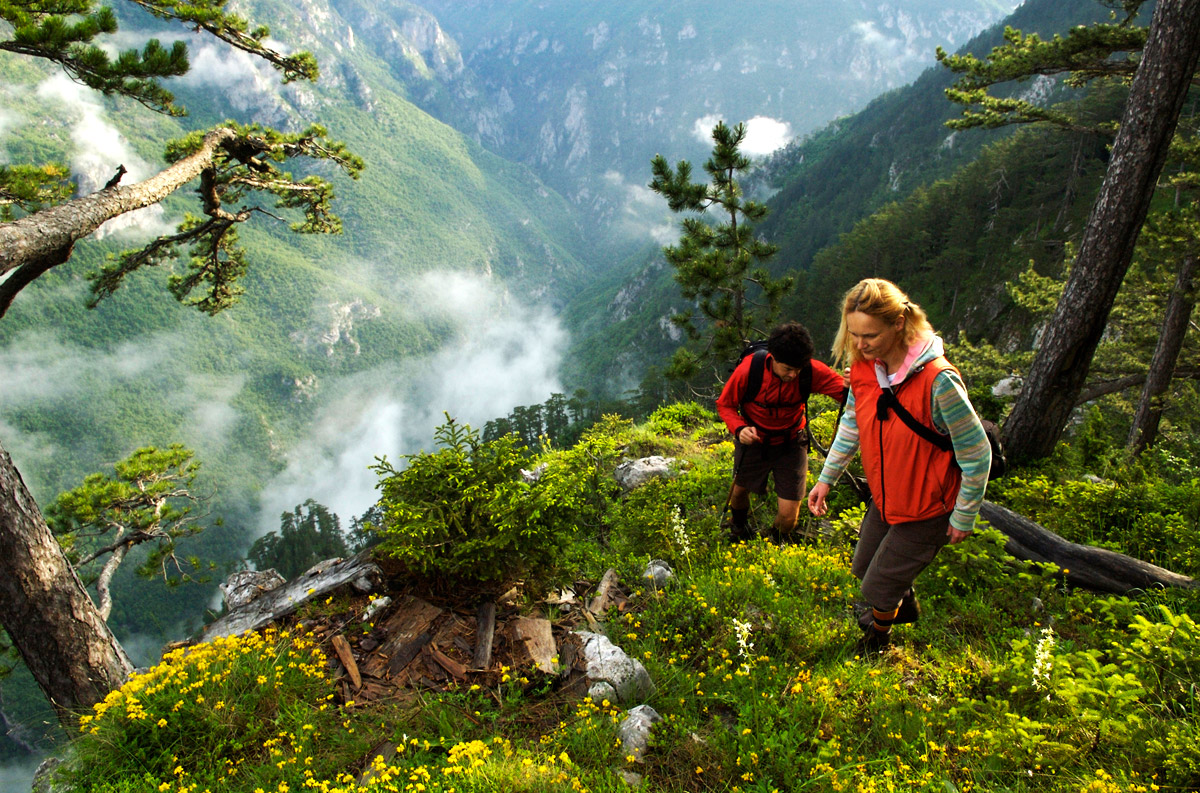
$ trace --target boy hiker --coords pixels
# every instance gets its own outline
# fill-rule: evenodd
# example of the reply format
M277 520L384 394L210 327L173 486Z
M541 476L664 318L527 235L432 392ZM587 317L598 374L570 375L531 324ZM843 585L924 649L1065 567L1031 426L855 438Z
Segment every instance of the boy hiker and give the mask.
M774 521L773 536L780 542L789 536L797 522L800 506L806 495L808 456L805 408L810 393L817 392L841 401L845 392L844 379L823 362L812 359L813 344L807 329L798 323L790 322L774 328L764 348L744 356L731 375L717 401L717 408L735 441L734 480L729 501L732 517L731 540L749 540L754 536L748 524L751 491L765 496L768 475L772 475L778 502L778 513Z

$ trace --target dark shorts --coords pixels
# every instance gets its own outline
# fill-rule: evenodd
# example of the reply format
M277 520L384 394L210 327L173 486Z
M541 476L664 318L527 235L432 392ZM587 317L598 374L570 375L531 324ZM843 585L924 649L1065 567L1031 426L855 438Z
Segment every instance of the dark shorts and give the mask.
M768 475L773 476L776 495L781 499L796 501L804 499L807 490L808 444L798 441L793 443L773 445L755 444L748 446L735 442L735 467L737 471L735 484L760 495L766 495Z
M854 575L861 580L864 599L871 605L884 611L895 608L919 574L925 569L949 539L947 532L950 514L911 523L886 524L875 505L871 504L862 522L851 570Z

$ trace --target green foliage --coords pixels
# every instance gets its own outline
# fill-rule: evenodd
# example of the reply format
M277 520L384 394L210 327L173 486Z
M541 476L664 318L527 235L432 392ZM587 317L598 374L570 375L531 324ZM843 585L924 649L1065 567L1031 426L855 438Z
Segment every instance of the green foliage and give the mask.
M779 249L755 235L751 224L763 220L768 210L764 204L744 198L738 179L750 166L750 160L738 150L746 134L744 123L731 129L720 121L713 130L714 151L704 167L712 182L708 184L692 183L690 162L682 161L673 170L664 157L657 155L652 162L654 177L649 189L666 197L672 212L704 213L711 208L729 217L714 226L694 214L682 220L684 232L679 245L663 248L667 260L675 269L675 279L684 298L695 302L708 326L700 353L685 347L678 349L671 369L673 376L685 379L694 376L702 364L731 360L749 339L766 334L779 314L780 302L793 285L792 277L772 278L764 264ZM671 318L695 342L703 338L689 310Z
M623 789L615 770L639 772L645 790L925 791L970 790L1133 793L1158 786L1194 787L1198 770L1190 740L1200 735L1194 692L1200 672L1200 633L1195 592L1133 593L1121 598L1065 589L1056 566L1017 561L1004 550L1006 537L984 526L965 542L944 548L917 582L924 610L920 622L898 628L898 642L882 655L864 659L855 648L858 584L849 571L852 538L864 507L843 504L830 534L810 544L777 547L761 540L729 546L720 534L717 511L727 491L731 445L705 437L711 414L695 404L664 406L643 426L611 415L595 423L575 446L532 456L514 441L481 442L472 430L450 423L439 430L445 448L432 455L415 455L404 473L382 464L386 534L401 476L416 467L427 486L472 495L473 510L513 487L510 476L485 483L482 471L538 461L552 494L523 491L527 499L574 498L573 566L587 558L589 581L614 565L631 585L650 557L670 560L677 579L665 588L634 587L622 609L603 615L606 635L646 667L657 687L647 702L661 715L641 763L618 747L616 728L629 704L565 696L555 675L501 666L401 713L377 702L336 709L327 679L297 675L325 668L311 648L312 659L284 665L270 641L235 661L248 669L225 679L226 658L254 636L175 653L145 682L133 682L84 727L85 755L115 791L159 784L163 766L183 782L235 789L300 789L295 774L309 768L314 790L343 791L369 743L394 742L397 755L373 762L377 781L362 783L365 790L386 789L387 779L419 783L430 793ZM1137 503L1195 518L1198 480L1162 477L1150 454L1102 499L1098 483L1065 487L1081 514L1096 506L1098 523ZM633 438L655 436L652 425L672 434L658 439L683 455L675 474L623 493L610 476ZM1032 495L1035 475L1014 474L992 485ZM192 751L201 729L218 736ZM426 504L448 516L462 505ZM815 417L828 428L833 410ZM272 674L294 677L276 686Z
M575 531L576 496L558 480L563 475L558 467L547 467L535 481L526 481L521 469L532 466L533 456L521 448L515 436L505 435L493 441L482 441L478 432L467 425L460 425L447 415L447 421L434 432L440 451L406 456L407 466L399 471L382 457L373 468L379 475L380 504L384 511L383 540L377 551L399 560L415 574L444 586L473 585L497 585L527 576L535 584L548 585L573 572L561 568L564 550Z
M117 19L113 9L90 0L71 0L67 2L0 2L0 17L11 26L11 37L0 42L0 49L44 59L59 65L75 80L101 93L127 96L159 112L182 115L185 111L174 103L174 96L159 81L186 73L189 67L186 44L177 40L168 50L156 38L148 41L141 52L131 49L113 56L94 42L98 36L117 34ZM283 56L263 44L270 32L264 25L249 31L246 19L224 12L224 0L198 0L186 4L164 0L128 0L161 19L176 20L195 30L203 30L239 49L267 60L281 72L285 82L297 79L315 80L318 74L315 59L306 51Z
M279 532L271 532L255 541L246 555L258 570L274 569L287 580L293 579L319 562L348 555L349 547L341 529L339 518L322 505L310 499L290 512L282 512Z
M130 548L150 543L152 548L138 572L147 577L159 575L170 584L193 580L192 572L204 568L195 557L183 561L176 555L177 543L202 531L204 527L191 515L193 507L200 499L193 486L200 466L194 459L194 453L180 444L172 444L169 449L142 448L114 466L115 477L97 472L87 476L81 485L61 494L45 510L46 519L68 559L85 576L97 577L100 573L87 568L102 559L106 567L114 557L117 565ZM175 579L168 568L174 568Z
M546 444L559 446L570 445L579 439L584 431L606 411L603 404L589 396L586 390L577 389L569 399L564 394L555 393L542 404L527 406L517 406L505 417L488 421L483 428L483 439L488 442L510 433L514 433L529 450L543 449Z
M356 180L364 167L362 159L348 151L344 143L328 140L326 129L316 124L300 133L284 133L255 124L242 125L230 120L215 132L196 132L167 145L166 159L171 163L216 147L211 162L201 175L204 216L186 215L176 234L160 237L143 248L111 257L104 267L90 274L91 288L90 308L112 295L129 275L144 266L161 266L175 260L179 246L190 244L191 259L186 274L171 275L168 288L177 300L212 315L232 306L245 291L241 284L248 269L246 254L239 242L236 227L261 210L251 201L232 213L222 207L261 192L277 196L276 208L301 210L304 220L291 223L292 232L309 234L342 232L341 220L330 211L334 193L330 181L312 175L298 181L270 163L302 157L331 161ZM191 299L190 294L200 287L203 296Z
M57 203L69 197L72 188L67 181L68 172L65 166L57 163L42 165L0 165L0 223L14 220L13 206L26 213L36 211L44 205Z
M1200 530L1200 478L1173 484L1156 477L1140 477L1135 466L1126 464L1124 471L1114 471L1115 478L1110 480L1081 480L1068 478L1060 472L1010 475L989 485L989 497L1073 541L1116 548L1123 552L1172 570L1194 576L1200 574L1200 554L1194 540Z
M696 430L708 428L719 420L716 413L703 407L695 402L679 402L662 406L653 412L646 421L647 430L660 435L681 435Z
M301 790L309 776L333 779L364 749L363 740L343 734L339 709L331 705L335 687L327 672L325 655L311 637L271 630L170 651L154 668L135 677L96 706L93 714L81 718L81 736L73 743L74 756L62 773L73 789L97 791L151 791L184 788Z
M962 75L945 93L951 101L965 106L962 117L946 123L953 129L992 128L1016 123L1049 122L1067 129L1099 132L1112 136L1116 126L1110 122L1089 126L1070 113L1018 98L993 96L987 92L991 87L1015 81L1025 81L1035 76L1067 74L1066 83L1078 88L1093 80L1131 77L1138 63L1138 54L1146 42L1147 28L1132 24L1143 2L1128 3L1125 19L1118 23L1073 26L1064 37L1056 34L1049 40L1008 27L1004 31L1005 44L994 48L984 61L971 54L950 55L941 48L937 49L937 59L952 72Z

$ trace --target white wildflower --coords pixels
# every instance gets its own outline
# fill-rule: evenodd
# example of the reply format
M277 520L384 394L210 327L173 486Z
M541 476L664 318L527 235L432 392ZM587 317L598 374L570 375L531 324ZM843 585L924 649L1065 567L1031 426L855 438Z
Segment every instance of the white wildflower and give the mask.
M1050 627L1042 629L1042 636L1036 648L1032 673L1032 682L1035 690L1047 690L1046 699L1048 700L1050 696L1048 692L1053 664L1053 653L1055 642L1054 630Z
M750 639L752 629L749 622L744 622L734 618L733 623L738 644L738 654L743 660L742 671L748 673L750 665L749 663L754 646Z
M680 506L676 505L670 519L670 528L674 542L678 545L683 555L688 558L690 552L690 539L686 529L686 522L682 515Z

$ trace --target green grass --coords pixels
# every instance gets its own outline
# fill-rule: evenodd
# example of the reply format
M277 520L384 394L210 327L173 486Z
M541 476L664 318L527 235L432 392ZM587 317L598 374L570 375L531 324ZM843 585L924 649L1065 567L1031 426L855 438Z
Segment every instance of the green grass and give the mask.
M291 675L264 704L261 686L230 690L191 674L186 698L173 689L140 698L144 719L112 705L88 723L77 746L100 779L124 779L85 790L227 790L234 767L242 790L262 790L613 791L625 789L620 772L638 773L649 791L1136 791L1193 789L1200 781L1193 746L1200 732L1195 693L1200 674L1200 602L1190 591L1103 596L1065 588L1057 568L1017 561L1004 551L1002 534L983 528L966 543L945 548L917 583L925 612L919 624L897 628L898 642L878 656L859 652L853 610L858 584L849 573L849 536L862 509L842 502L843 514L813 543L778 547L759 540L729 547L718 524L731 455L710 415L669 408L639 427L614 419L600 423L577 448L548 453L606 460L604 450L656 444L681 458L681 475L623 496L599 489L609 550L594 549L597 565L615 564L633 590L624 609L606 614L606 631L612 640L645 665L658 687L648 702L663 717L641 762L622 753L615 729L632 703L594 702L565 694L556 676L500 666L442 694L421 693L405 706L340 703L327 676ZM182 757L178 748L216 740L206 725L244 724L184 763L129 766L127 756ZM643 564L650 557L669 560L678 578L663 591L637 585ZM367 761L367 747L383 744L387 750L375 763L374 782L350 784ZM263 670L256 653L239 653L237 663ZM150 679L182 681L180 674L151 670ZM271 712L266 728L244 714ZM176 668L192 656L177 654L166 662ZM180 700L189 711L183 719L172 710ZM769 521L771 505L759 503L762 518Z

